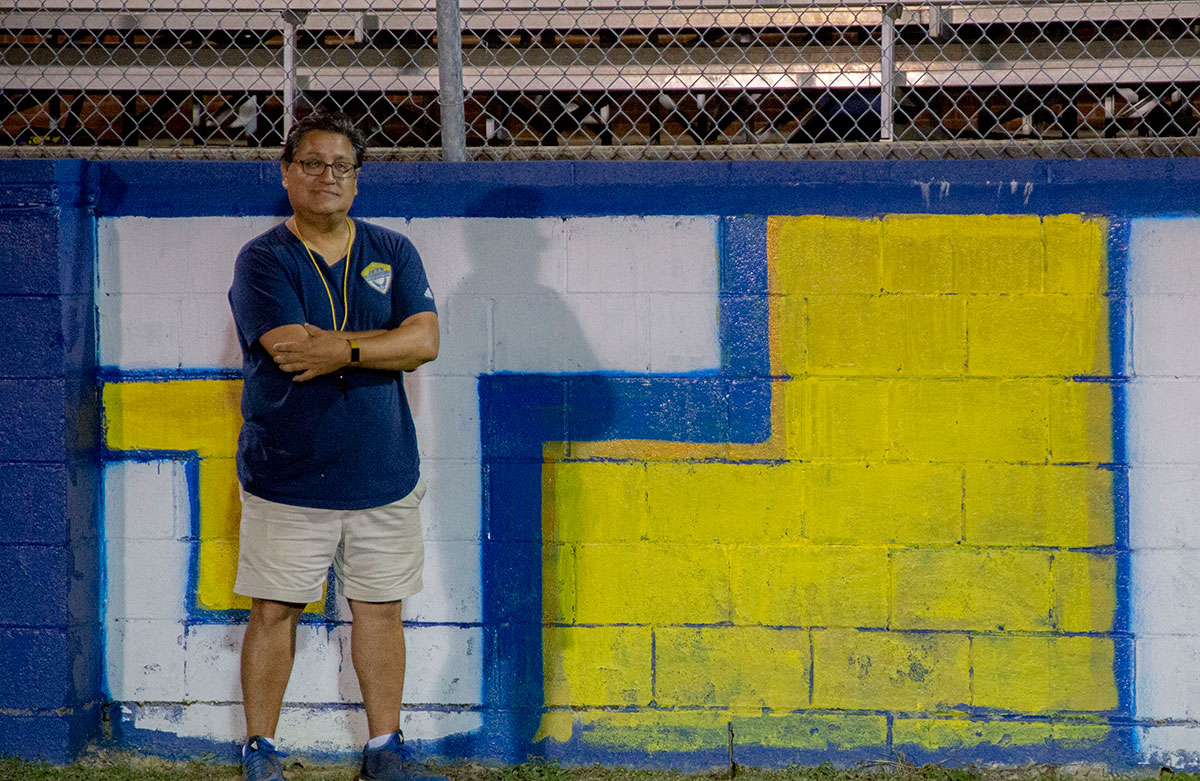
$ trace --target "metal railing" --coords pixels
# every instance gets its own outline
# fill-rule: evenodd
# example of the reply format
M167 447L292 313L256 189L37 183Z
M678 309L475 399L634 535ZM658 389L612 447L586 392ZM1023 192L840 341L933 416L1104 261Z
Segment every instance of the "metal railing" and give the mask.
M462 0L307 0L12 0L0 17L0 155L273 157L291 118L321 105L340 108L361 119L376 156L419 159L619 158L636 159L734 158L1193 155L1200 151L1200 2L1099 2L1091 0L997 0L867 3L826 0L805 3L692 0Z

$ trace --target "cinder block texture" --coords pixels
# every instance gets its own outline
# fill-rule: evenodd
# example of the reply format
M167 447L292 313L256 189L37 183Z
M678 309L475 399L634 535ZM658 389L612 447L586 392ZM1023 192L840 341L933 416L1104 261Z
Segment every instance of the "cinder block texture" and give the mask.
M1200 549L1148 549L1134 552L1131 564L1134 575L1133 608L1136 629L1149 636L1170 635L1200 637L1200 605L1191 597L1200 592Z
M588 627L548 627L542 632L546 658L553 663L545 672L546 706L647 706L653 698L652 630L646 627L592 626Z
M1200 461L1194 444L1200 436L1200 388L1197 384L1183 379L1148 378L1132 382L1128 390L1129 418L1129 460L1131 465L1158 464L1191 465Z
M894 626L901 629L949 629L991 631L1045 631L1050 629L1050 555L1044 551L1013 549L1001 550L975 549L957 546L948 548L934 547L902 549L893 553Z
M669 706L704 706L769 707L788 710L809 706L810 635L806 630L745 627L725 628L700 628L678 627L660 629L655 632L655 693L658 703Z
M1131 622L1136 638L1135 714L1140 721L1153 723L1138 730L1136 738L1145 760L1175 767L1196 767L1200 751L1200 732L1194 725L1200 714L1200 694L1194 673L1200 654L1200 581L1196 578L1198 538L1197 528L1198 470L1197 438L1200 434L1200 363L1194 331L1200 274L1193 260L1200 235L1200 220L1192 219L1135 219L1129 224L1129 291L1131 295L1133 378L1127 392L1129 458L1131 573Z
M1129 471L1130 490L1129 494L1131 519L1137 519L1139 523L1131 523L1130 542L1133 549L1156 548L1191 549L1200 548L1200 524L1195 523L1195 518L1200 516L1200 465L1141 465Z
M0 190L0 311L7 330L4 367L0 374L0 586L11 596L0 609L0 657L6 665L0 688L0 753L65 762L98 733L102 677L100 608L100 534L97 528L99 419L95 389L95 335L93 326L94 222L80 190L85 171L80 161L31 162L10 167L20 181L9 180Z
M9 331L4 367L0 369L0 377L56 377L61 375L64 356L63 301L59 298L0 295L0 317Z
M1200 682L1193 673L1200 660L1200 639L1193 634L1181 635L1152 635L1148 634L1136 643L1136 657L1138 661L1136 685L1138 715L1145 719L1195 721L1200 717Z
M67 440L66 389L65 380L61 378L0 379L0 410L4 411L0 419L0 462L55 462L64 459Z
M246 242L279 222L275 217L215 217L153 218L130 216L99 220L99 278L96 303L100 330L100 358L102 365L131 369L186 368L239 368L241 361L226 297L238 251ZM204 262L198 262L189 248L204 247Z
M966 635L944 634L915 634L831 629L813 632L813 707L822 708L877 710L924 711L955 710L970 701L970 640Z
M70 535L67 513L68 503L66 487L68 470L65 464L17 463L0 463L0 505L5 519L0 525L0 544L24 544L33 543L57 545L67 545Z
M4 710L9 713L72 708L71 669L74 662L70 641L66 630L57 627L35 628L0 628L0 649L6 662L6 673L0 680L0 701Z
M985 719L1107 713L1116 706L1112 371L1104 221L1074 215L767 219L762 273L726 269L718 278L717 243L740 222L709 219L417 220L392 225L415 238L440 304L449 360L425 367L408 382L431 486L428 593L409 601L414 682L406 699L452 708L484 703L482 644L533 632L534 660L500 657L487 672L527 665L551 709L541 735L583 741L603 739L665 751L703 746L714 736L714 714L742 720L749 746L871 748L887 744L889 724L938 716L938 726L969 707ZM200 458L182 487L199 498L196 518L143 529L125 507L127 536L108 551L128 568L140 555L182 565L161 568L180 584L194 565L196 595L162 582L153 600L117 589L130 639L169 641L170 612L241 607L228 597L237 498L230 491L235 418L230 383L124 383L112 389L108 446L114 450L166 450ZM229 334L214 322L223 292L212 269L184 276L149 269L131 288L108 289L102 326L121 352L120 365L224 365L221 347L200 352L186 340L224 344ZM300 652L312 670L288 695L299 707L357 697L343 630L305 635ZM188 627L184 635L188 696L235 699L229 630ZM312 744L362 732L360 713L296 707L284 721ZM177 325L143 337L125 325L124 311L140 306ZM110 253L122 259L151 223L112 224ZM1038 686L1024 693L997 666L1008 653ZM171 729L215 735L190 705ZM927 719L906 734L920 746L948 738ZM594 371L698 373L687 377L593 377ZM166 685L156 671L129 688L142 696ZM491 515L499 497L513 503L512 529ZM766 400L760 428L747 422L747 399ZM589 377L526 377L504 372L589 372ZM221 730L237 733L237 718L213 706ZM139 713L144 728L171 723L165 713ZM464 727L444 712L430 734ZM479 601L480 582L512 600ZM466 481L468 466L484 462L484 478ZM719 366L747 384L708 375ZM130 657L121 670L135 678L140 660ZM181 512L155 498L158 514Z
M900 740L935 748L949 742L972 746L1015 739L968 722L942 723L965 710L999 719L1112 711L1117 705L1113 632L1116 609L1113 394L1104 379L1112 376L1105 223L1088 218L1015 216L840 218L770 218L767 227L771 367L775 367L771 457L723 458L708 451L648 447L601 460L559 455L542 465L543 575L546 685L556 705L585 709L621 707L634 716L592 710L584 723L625 745L632 724L660 728L655 746L693 751L707 728L695 721L693 734L643 703L648 685L658 709L765 709L775 713L833 710L866 718L883 713L914 720ZM1058 739L1048 722L1017 736L1026 744ZM653 631L648 675L644 631Z
M1117 707L1116 689L1112 686L1096 686L1095 682L1112 675L1114 655L1113 640L1101 637L1035 637L1015 635L990 635L973 639L972 649L974 706L1022 712L1107 711Z
M1180 261L1194 252L1196 237L1200 232L1200 218L1171 218L1167 219L1135 219L1130 222L1129 237L1129 253L1131 261L1129 270L1128 291L1137 298L1155 294L1178 295L1200 294L1200 269L1194 264Z
M175 702L187 699L187 674L195 669L197 660L193 659L193 666L189 668L186 657L185 630L177 615L167 619L139 619L109 618L106 627L106 670L105 679L108 696L115 701L144 701ZM215 690L198 693L196 699L212 700L222 696L225 692Z

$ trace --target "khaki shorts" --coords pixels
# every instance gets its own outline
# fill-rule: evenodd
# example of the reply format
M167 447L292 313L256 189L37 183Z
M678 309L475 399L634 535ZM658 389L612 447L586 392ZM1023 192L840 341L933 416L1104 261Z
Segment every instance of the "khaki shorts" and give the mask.
M363 510L331 510L308 508L271 502L241 490L242 509L238 569L234 592L240 595L289 603L308 603L320 599L331 562L342 593L348 599L367 602L392 602L412 596L421 590L424 552L418 507L427 487L420 480L411 493L395 503Z

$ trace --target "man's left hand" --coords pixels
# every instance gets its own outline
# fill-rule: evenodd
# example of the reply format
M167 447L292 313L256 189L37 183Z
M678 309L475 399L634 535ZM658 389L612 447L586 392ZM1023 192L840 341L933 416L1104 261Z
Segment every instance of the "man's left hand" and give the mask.
M307 323L303 325L307 333L307 338L299 341L285 342L274 345L274 360L283 371L294 373L293 381L304 382L319 376L340 370L349 363L350 351L349 342L337 332L325 330Z

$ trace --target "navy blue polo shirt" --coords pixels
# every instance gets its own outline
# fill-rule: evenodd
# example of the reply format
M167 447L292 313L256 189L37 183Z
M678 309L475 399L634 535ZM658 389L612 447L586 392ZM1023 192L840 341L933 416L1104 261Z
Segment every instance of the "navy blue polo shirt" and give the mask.
M367 509L400 500L415 487L420 473L415 430L400 372L348 368L342 381L335 372L298 384L291 373L282 371L258 340L264 333L283 325L309 323L330 331L343 321L343 278L348 279L346 332L394 329L413 314L437 311L418 252L406 236L355 219L356 236L350 257L331 266L315 253L315 265L301 241L282 223L246 244L238 255L229 297L243 358L242 427L238 442L237 473L245 491L267 500L297 506L327 509Z

